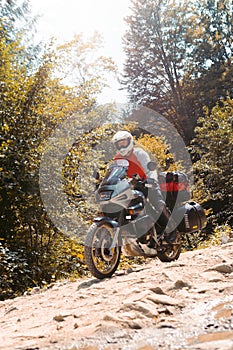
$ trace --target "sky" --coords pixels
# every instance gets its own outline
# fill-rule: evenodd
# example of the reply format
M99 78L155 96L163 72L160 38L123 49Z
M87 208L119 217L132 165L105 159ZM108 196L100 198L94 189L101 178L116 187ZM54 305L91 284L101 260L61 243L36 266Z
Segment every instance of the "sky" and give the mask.
M111 57L115 62L120 73L122 71L125 58L122 45L122 38L127 28L124 18L130 14L130 0L30 0L32 10L34 15L39 14L40 16L37 26L38 30L38 38L45 40L52 36L65 41L72 39L73 35L81 33L86 37L90 37L97 30L103 37L104 45L102 54L107 57ZM119 90L119 85L116 79L110 78L107 82L111 88L105 88L98 101L103 104L113 102L122 103L126 103L126 93Z

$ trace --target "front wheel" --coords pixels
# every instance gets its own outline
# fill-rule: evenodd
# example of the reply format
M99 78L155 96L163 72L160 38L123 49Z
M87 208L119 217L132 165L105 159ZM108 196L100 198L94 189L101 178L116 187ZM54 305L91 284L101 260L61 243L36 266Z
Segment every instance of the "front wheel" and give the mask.
M87 232L85 243L84 252L85 261L88 268L92 275L99 279L111 277L116 270L119 264L121 252L121 248L117 242L116 246L111 248L112 243L115 232L113 227L108 224L104 223L97 227L96 223L92 224Z

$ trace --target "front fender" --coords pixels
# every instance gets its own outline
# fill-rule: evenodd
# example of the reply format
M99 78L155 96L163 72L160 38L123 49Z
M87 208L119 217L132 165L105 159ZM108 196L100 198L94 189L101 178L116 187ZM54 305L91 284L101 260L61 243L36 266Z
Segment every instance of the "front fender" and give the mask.
M97 217L94 219L94 223L98 226L102 225L104 223L108 224L112 227L115 228L119 227L119 225L117 221L113 220L110 218L106 216L102 217Z

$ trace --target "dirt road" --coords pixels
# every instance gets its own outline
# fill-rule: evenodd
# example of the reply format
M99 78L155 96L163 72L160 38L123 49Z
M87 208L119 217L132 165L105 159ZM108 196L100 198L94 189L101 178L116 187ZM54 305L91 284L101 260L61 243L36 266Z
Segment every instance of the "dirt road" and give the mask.
M121 349L125 350L180 349L233 350L233 242L218 247L182 253L178 261L171 263L163 263L156 259L148 261L145 265L135 266L126 271L119 271L110 279L100 281L94 278L81 279L74 282L66 281L51 286L45 290L34 289L31 294L5 301L0 303L0 350L28 350L37 349L74 350L81 349L92 350L96 349L100 350Z

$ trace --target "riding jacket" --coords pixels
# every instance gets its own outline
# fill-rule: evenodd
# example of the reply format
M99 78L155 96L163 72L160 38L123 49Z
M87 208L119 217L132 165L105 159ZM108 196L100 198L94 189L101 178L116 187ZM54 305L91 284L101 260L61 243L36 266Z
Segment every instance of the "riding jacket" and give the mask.
M135 147L131 153L129 155L125 156L118 154L115 155L114 160L119 159L127 159L129 163L129 166L127 171L127 175L131 178L134 174L138 174L142 179L151 178L155 179L157 182L158 178L157 172L156 170L152 171L148 171L147 164L151 161L149 156L148 153L141 148L137 147Z

